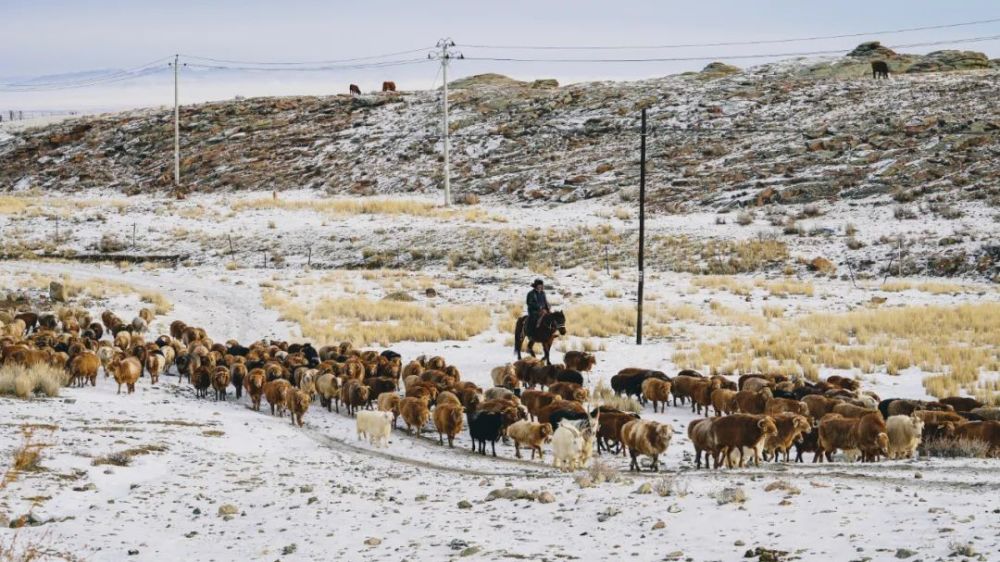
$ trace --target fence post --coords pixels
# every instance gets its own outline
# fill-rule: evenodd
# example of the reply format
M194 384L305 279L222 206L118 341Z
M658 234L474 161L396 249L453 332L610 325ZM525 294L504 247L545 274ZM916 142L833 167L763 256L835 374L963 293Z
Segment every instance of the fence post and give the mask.
M263 253L263 268L266 269L267 267L267 251L265 250L261 253Z
M308 254L307 261L307 266L310 267L311 267L311 246L307 247Z

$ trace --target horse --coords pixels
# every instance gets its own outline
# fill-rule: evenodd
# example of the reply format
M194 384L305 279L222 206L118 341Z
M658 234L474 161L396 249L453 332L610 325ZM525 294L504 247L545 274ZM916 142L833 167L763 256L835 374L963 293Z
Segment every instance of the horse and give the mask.
M396 86L393 81L384 81L382 87L382 92L396 92Z
M547 365L551 365L550 356L550 350L555 337L566 334L565 321L565 314L561 311L553 311L542 318L533 335L529 336L527 349L531 356L535 357L533 346L537 343L542 343L544 350L544 359ZM527 334L525 330L528 316L524 315L517 320L515 328L515 350L518 359L521 359L521 352L522 344Z
M888 64L884 61L872 61L871 64L873 79L877 79L882 78L889 79L889 69Z
M357 85L353 84L350 84L349 89L350 95L354 96L355 95L361 95L361 93L360 89Z

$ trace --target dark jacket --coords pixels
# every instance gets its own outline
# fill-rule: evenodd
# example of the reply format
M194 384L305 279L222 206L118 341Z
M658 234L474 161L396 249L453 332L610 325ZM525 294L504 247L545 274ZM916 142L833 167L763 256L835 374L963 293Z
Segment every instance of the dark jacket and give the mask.
M529 316L536 317L540 315L542 309L548 309L548 305L546 296L544 292L539 292L533 289L532 289L527 296L526 302Z

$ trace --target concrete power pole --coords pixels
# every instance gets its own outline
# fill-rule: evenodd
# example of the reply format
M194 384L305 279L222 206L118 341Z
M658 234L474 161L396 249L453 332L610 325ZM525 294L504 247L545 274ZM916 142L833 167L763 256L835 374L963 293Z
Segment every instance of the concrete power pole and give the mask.
M436 58L441 61L442 68L443 84L442 117L444 180L444 203L447 207L451 204L450 183L450 134L448 112L448 85L447 70L449 62L452 58L465 58L461 53L448 50L456 45L452 39L448 38L439 40L436 46L441 49L439 53L429 53L428 58Z
M180 187L180 167L179 144L179 64L179 55L175 54L174 67L174 179L175 187Z

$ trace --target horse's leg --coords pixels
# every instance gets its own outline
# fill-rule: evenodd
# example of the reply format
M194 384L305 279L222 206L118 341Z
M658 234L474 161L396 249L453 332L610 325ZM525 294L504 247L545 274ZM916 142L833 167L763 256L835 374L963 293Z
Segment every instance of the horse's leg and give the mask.
M528 340L527 349L528 353L534 358L536 356L534 350L534 346L536 342L533 339L529 338Z
M551 365L550 356L550 352L553 340L551 338L543 342L544 354L544 358L547 365Z

